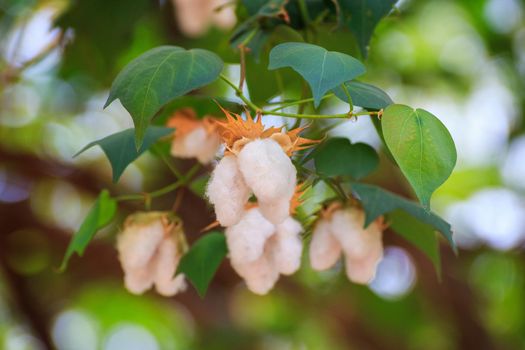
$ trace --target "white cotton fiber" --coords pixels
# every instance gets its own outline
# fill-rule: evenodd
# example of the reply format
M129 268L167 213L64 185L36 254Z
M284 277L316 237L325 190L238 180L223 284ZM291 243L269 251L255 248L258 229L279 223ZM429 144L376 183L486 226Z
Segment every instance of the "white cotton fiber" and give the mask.
M152 287L153 283L155 264L155 259L152 259L149 263L142 267L126 268L124 270L124 280L125 286L127 290L134 294L141 294Z
M122 233L119 234L117 240L117 247L121 264L125 270L127 269L140 268L144 267L153 256L160 242L164 236L164 228L161 221L157 220L147 224L138 223L127 226Z
M225 231L228 247L231 259L237 263L245 263L252 262L260 258L263 253L266 241L275 232L275 227L263 217L258 208L253 208L246 211L239 222L232 226L228 227Z
M176 294L180 289L185 287L184 277L178 279L174 277L180 258L175 239L172 237L165 237L159 245L156 255L156 261L154 282L158 293L165 296L171 296Z
M258 200L267 204L274 202L281 199L291 199L296 185L296 170L290 159L284 152L278 143L271 139L257 139L245 145L238 155L238 160L239 168L247 185L251 188Z
M268 252L265 252L256 260L249 263L239 263L232 260L231 261L232 266L237 273L244 279L247 285L248 289L254 293L261 295L267 294L273 287L279 278L279 273L270 259Z
M302 247L302 241L300 235L302 228L299 222L290 217L289 217L276 227L276 232L269 240L273 263L279 272L286 275L290 275L296 272L299 268L301 263Z
M353 259L361 259L365 257L369 254L372 244L376 241L382 239L372 232L366 232L364 228L363 228L365 216L363 211L357 208L344 208L333 213L332 219L331 230L335 237L339 240L346 255Z
M347 277L352 281L356 283L362 284L366 284L373 280L376 272L377 266L381 259L383 255L383 249L382 244L378 244L376 243L371 251L369 255L364 258L360 259L352 259L347 257L345 263Z
M221 225L227 227L236 224L240 219L244 211L244 207L248 200L250 195L250 191L244 181L242 176L237 167L237 160L235 156L231 155L223 157L214 170L208 184L206 193L209 200L214 206L217 219Z
M315 270L322 271L331 268L337 262L341 255L341 246L338 240L333 235L331 231L331 222L325 219L320 219L315 226L310 244L310 249L309 253L311 266Z
M290 199L286 196L273 202L267 203L268 202L259 201L259 207L261 212L265 218L274 224L279 224L283 222L290 214Z

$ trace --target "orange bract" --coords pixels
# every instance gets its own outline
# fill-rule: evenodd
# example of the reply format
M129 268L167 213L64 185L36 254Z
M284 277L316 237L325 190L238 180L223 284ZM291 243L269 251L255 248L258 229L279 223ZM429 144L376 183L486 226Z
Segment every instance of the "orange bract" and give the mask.
M243 146L247 143L258 138L271 138L280 144L286 154L290 156L293 152L310 147L319 141L303 138L298 135L307 127L298 128L284 133L281 127L271 127L266 129L262 123L262 117L259 113L254 120L248 111L246 111L246 121L240 115L230 112L221 107L226 117L226 121L216 121L216 126L221 137L226 146L226 151L232 153L238 153Z
M299 206L303 203L304 199L302 198L305 193L307 189L304 185L305 184L298 184L295 189L295 191L291 199L290 204L290 214L292 215L296 214L296 211Z

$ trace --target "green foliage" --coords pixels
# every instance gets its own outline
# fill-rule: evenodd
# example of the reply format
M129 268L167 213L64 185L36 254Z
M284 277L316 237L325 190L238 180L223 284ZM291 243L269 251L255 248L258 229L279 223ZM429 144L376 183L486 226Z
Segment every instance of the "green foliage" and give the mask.
M190 249L182 258L179 264L177 273L184 273L194 286L201 297L205 295L209 284L219 266L227 253L227 248L224 234L217 232L212 232L202 237L192 245Z
M450 134L444 125L433 114L421 109L416 109L403 105L392 105L385 109L381 121L384 139L388 148L402 171L414 189L417 196L425 208L429 209L431 195L450 175L456 163L456 150Z
M441 276L441 265L439 247L439 243L436 236L435 230L432 226L421 221L402 210L396 210L388 214L388 221L391 227L394 231L423 252L424 252L433 264L436 271L439 277Z
M452 232L450 224L435 214L426 210L416 203L411 201L373 185L358 183L352 183L352 189L358 196L362 204L366 214L365 226L369 225L371 222L381 215L400 209L404 211L420 221L431 226L442 234L455 250L455 244L452 238Z
M86 248L98 231L110 223L116 212L117 204L115 200L111 198L107 190L103 190L95 202L78 230L73 236L67 249L60 268L61 272L65 270L71 257L75 252L80 256L82 256Z
M372 85L356 81L352 81L344 84L345 85L354 105L362 107L368 110L378 110L383 109L394 103L388 95L382 90ZM341 85L333 89L333 91L338 98L348 103L348 97Z
M135 160L160 138L172 134L175 129L155 126L149 126L145 132L144 141L139 149L136 148L134 140L135 130L132 128L113 134L99 140L91 142L78 152L75 156L77 156L93 146L98 145L101 147L110 162L112 169L112 174L113 182L117 182L127 166Z
M168 102L193 90L206 85L217 79L223 67L223 62L217 55L206 50L198 49L187 50L174 46L161 46L146 52L128 64L119 74L112 85L105 107L118 98L131 115L135 125L135 143L138 150L141 146L145 135L146 129L154 115Z
M377 168L379 161L378 155L372 147L363 143L352 144L347 138L330 138L318 147L314 156L315 166L318 173L328 176L349 176L353 179L357 180L367 175Z
M271 70L286 67L290 67L300 74L309 84L311 88L315 106L318 106L323 95L328 91L343 83L353 79L360 75L364 74L366 70L363 64L353 57L338 52L328 51L321 47L312 44L291 42L292 43L284 43L274 47L270 53L270 63L268 68Z
M397 0L341 0L339 3L341 8L341 12L345 23L355 35L360 47L362 53L366 58L368 51L368 46L374 30L379 21L391 11Z

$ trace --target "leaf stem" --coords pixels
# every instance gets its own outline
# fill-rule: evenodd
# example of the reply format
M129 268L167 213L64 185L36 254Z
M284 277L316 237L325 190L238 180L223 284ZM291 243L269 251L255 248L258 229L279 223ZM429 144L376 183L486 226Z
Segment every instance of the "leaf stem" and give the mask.
M354 108L353 102L350 94L344 82L341 86L342 86L344 92L347 97L348 103L350 107L350 112L353 112L353 108Z
M261 109L256 105L245 97L241 90L231 81L224 75L220 73L220 78L229 85L235 90L236 94L244 103L255 111L260 111Z
M275 112L288 107L305 103L314 101L314 99L312 98L307 98L305 99L297 100L295 101L285 102L281 105L280 106L269 111L271 114L271 112ZM321 98L321 100L323 100L331 97L335 95L333 93L329 93Z

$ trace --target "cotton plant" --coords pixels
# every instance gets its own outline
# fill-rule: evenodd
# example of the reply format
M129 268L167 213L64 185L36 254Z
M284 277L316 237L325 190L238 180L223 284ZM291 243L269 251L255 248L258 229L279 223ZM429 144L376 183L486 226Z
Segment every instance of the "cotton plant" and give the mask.
M438 233L455 249L450 225L431 211L430 200L433 193L450 175L456 163L456 149L450 134L437 117L427 111L395 103L382 89L355 79L366 73L366 67L359 59L346 53L331 51L309 42L311 35L303 35L319 22L314 20L308 27L295 28L301 23L300 11L290 11L287 2L268 2L254 4L239 1L237 14L249 14L233 31L230 42L235 53L239 55L239 82L228 77L221 57L206 49L186 49L175 46L162 46L149 50L129 63L114 80L105 106L118 99L130 114L134 127L93 142L80 152L97 144L103 149L113 167L113 179L116 183L128 164L151 148L174 174L174 181L163 187L149 192L115 195L102 191L67 249L62 269L74 253L81 254L97 231L109 225L120 211L130 210L122 202L137 202L145 205L126 220L116 238L116 245L123 272L123 284L132 293L141 294L154 287L160 295L172 296L183 290L187 279L203 297L218 268L225 259L253 293L266 294L277 288L279 279L305 269L320 271L331 269L342 259L347 278L353 283L366 284L372 281L383 252L383 235L399 233L437 264L440 244ZM223 25L215 16L226 9L220 2L174 0L181 29L192 35L202 34L212 22ZM364 143L356 143L345 137L330 137L329 129L338 122L356 118L371 118L383 143L379 151ZM191 232L192 242L186 245L182 218L177 209L186 204L182 194L189 188L211 206L213 219L203 213L202 232ZM400 196L370 182L380 160L379 153L385 153L382 159L398 169L413 191L413 199ZM337 14L329 2L324 2L326 16L318 20L339 23L339 16L360 16L362 12L351 13L343 6ZM174 205L159 211L151 210L157 198L175 192ZM266 126L269 115L293 120L280 126ZM259 65L260 72L253 77L252 64L265 54L269 66ZM186 173L179 168L179 157L196 163ZM203 6L196 23L185 23L198 5ZM330 112L335 99L346 105L344 112ZM424 247L411 230L416 224L421 235L426 235ZM217 88L221 83L233 91L236 101ZM319 196L310 195L319 184L329 189ZM367 42L359 42L361 54L366 54ZM372 14L374 18L384 17L388 12ZM222 10L212 15L210 9L217 6ZM298 36L303 38L290 43L289 38ZM152 147L167 142L169 147ZM281 40L268 40L273 34Z

